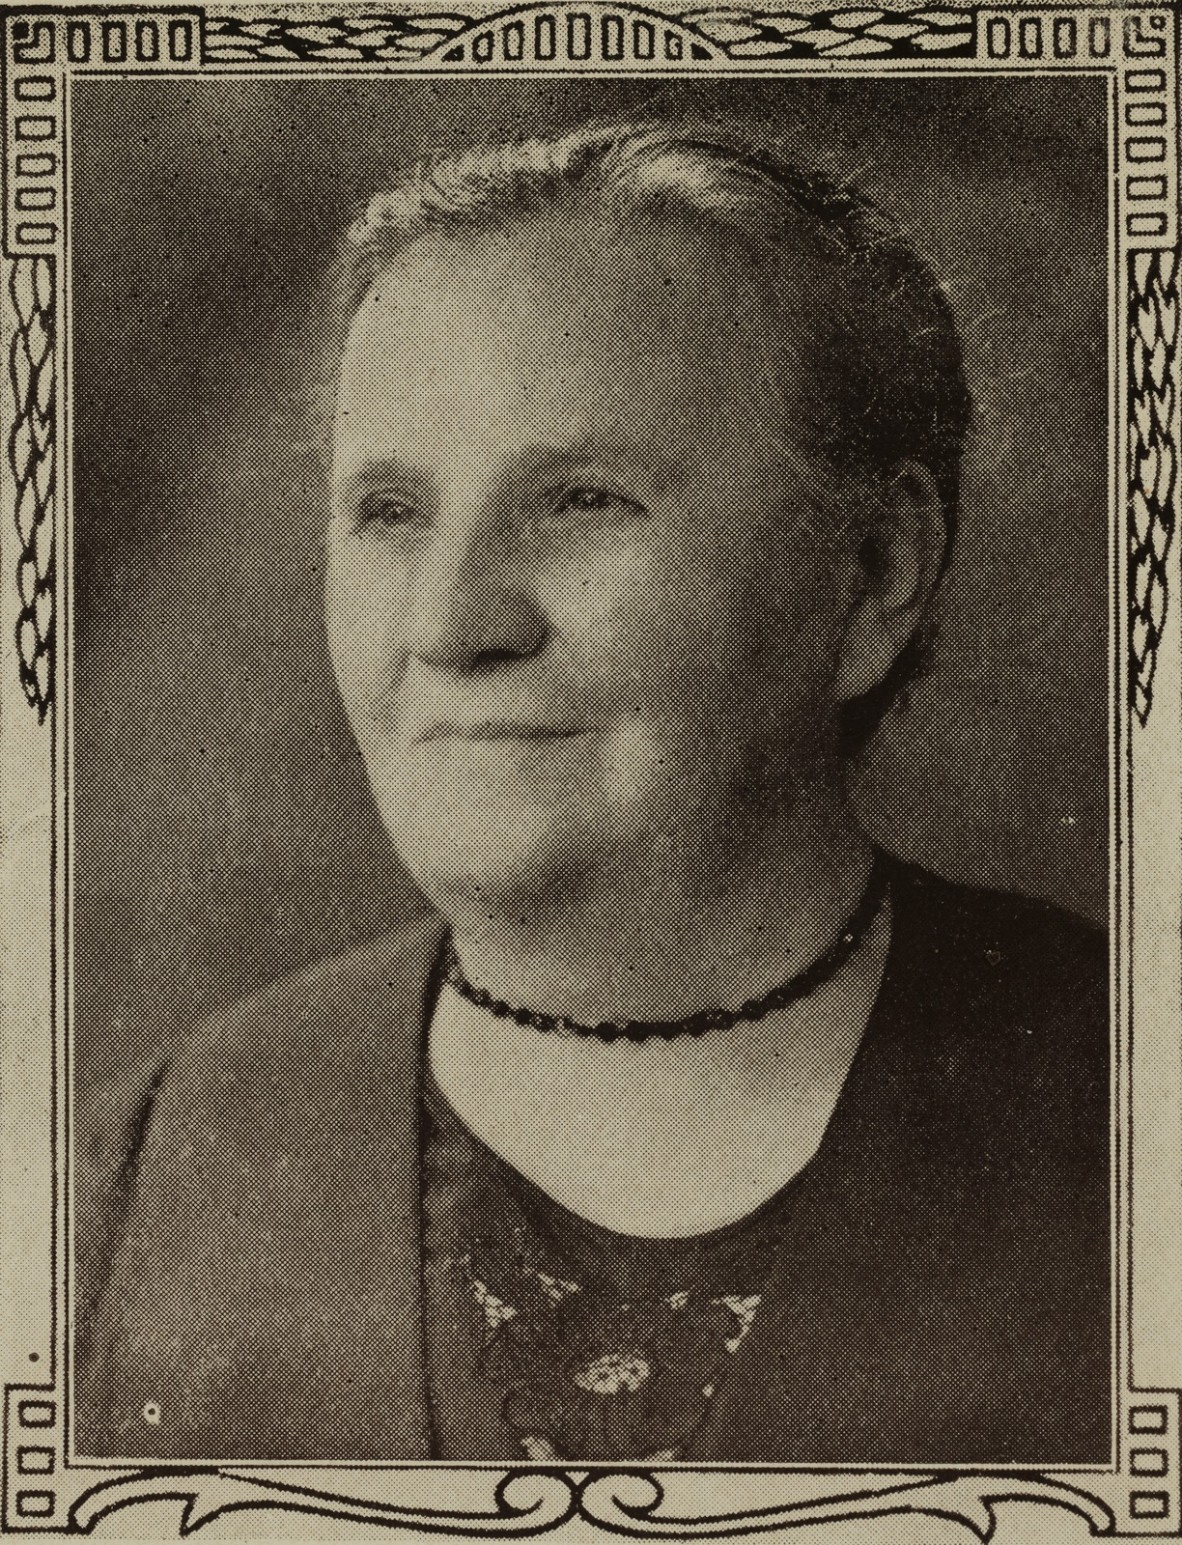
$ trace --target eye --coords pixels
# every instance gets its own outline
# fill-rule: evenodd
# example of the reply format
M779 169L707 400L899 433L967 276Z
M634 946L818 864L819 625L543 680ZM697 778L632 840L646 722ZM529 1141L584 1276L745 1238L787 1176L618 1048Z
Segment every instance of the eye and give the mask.
M360 530L370 526L392 529L403 528L413 523L416 515L415 507L393 495L385 493L375 493L362 500L356 509L353 520L354 528Z
M554 516L606 517L626 520L642 513L642 507L635 501L613 490L595 485L572 485L555 490L550 501Z

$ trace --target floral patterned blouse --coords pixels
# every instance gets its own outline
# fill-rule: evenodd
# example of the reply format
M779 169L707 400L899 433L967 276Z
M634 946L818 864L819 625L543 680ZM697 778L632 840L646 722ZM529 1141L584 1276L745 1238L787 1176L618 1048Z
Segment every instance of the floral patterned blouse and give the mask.
M795 1181L745 1220L689 1239L649 1240L620 1235L584 1220L552 1200L475 1139L429 1077L424 1097L423 1267L428 1372L435 1456L443 1459L628 1460L667 1461L691 1457L724 1380L759 1378L741 1350L760 1312L776 1249L794 1199Z

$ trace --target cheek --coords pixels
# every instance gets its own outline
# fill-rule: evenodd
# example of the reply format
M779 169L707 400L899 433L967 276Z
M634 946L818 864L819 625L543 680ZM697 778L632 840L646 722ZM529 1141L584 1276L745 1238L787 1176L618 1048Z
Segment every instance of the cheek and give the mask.
M830 660L836 604L832 599L833 574L814 562L786 562L782 542L737 544L731 529L688 544L682 532L666 541L637 541L587 565L565 564L547 582L547 609L558 633L579 652L616 699L630 698L645 715L717 722L750 713L753 700L781 700L785 683L819 684Z
M692 701L700 696L701 666L693 619L688 610L675 609L664 596L627 594L597 597L581 610L576 623L566 635L564 653L574 675L583 682L608 718L640 735L645 727L699 713ZM684 679L697 676L697 690Z
M538 597L555 639L554 661L590 711L615 725L617 736L644 738L645 728L679 710L669 702L670 687L693 647L693 607L687 593L671 583L669 573L655 560L652 543L640 538L585 554L565 553L538 575Z
M604 544L586 552L568 551L547 563L539 574L538 589L549 622L556 633L572 639L587 638L597 634L610 635L627 624L648 581L651 562L644 545L638 541Z
M675 715L699 737L703 754L712 765L744 758L762 746L811 742L825 710L835 670L838 606L832 592L832 573L790 566L781 554L743 570L722 556L685 595L676 611L666 615L664 634L647 651L647 694L659 713Z
M648 532L625 544L600 550L584 560L567 553L541 578L544 606L568 662L617 720L629 721L638 736L648 724L707 720L718 708L717 684L755 650L750 636L758 629L749 603L741 594L742 582L725 554L687 543L684 533Z
M835 625L839 609L831 590L833 578L832 573L779 572L770 574L750 599L747 608L748 625L745 631L749 661L757 675L776 676L790 693L796 683L803 689L817 689L831 674L837 634Z
M385 714L401 674L403 654L398 636L397 619L402 613L398 598L404 591L405 579L344 540L329 539L326 567L325 612L330 654L341 695L356 730L362 722Z

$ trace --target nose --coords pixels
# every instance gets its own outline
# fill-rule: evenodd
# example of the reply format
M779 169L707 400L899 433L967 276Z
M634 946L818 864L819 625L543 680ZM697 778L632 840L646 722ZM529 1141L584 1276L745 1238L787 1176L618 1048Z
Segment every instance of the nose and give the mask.
M499 542L486 540L475 530L440 526L421 555L413 577L406 638L408 652L435 669L466 673L488 671L515 659L528 658L542 650L548 634L547 618L530 586L528 575L520 573Z

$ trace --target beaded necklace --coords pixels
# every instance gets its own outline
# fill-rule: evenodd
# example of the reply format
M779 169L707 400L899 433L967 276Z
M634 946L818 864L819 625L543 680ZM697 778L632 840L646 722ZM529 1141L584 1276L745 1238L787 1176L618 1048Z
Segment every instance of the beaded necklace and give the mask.
M506 1003L470 981L463 972L450 934L446 940L442 965L443 979L469 1002L497 1016L543 1033L584 1037L609 1042L620 1040L641 1042L652 1039L668 1041L684 1035L697 1037L712 1031L733 1029L741 1023L757 1021L810 995L834 977L858 947L879 913L889 883L886 870L877 853L862 897L840 933L821 955L800 971L759 998L748 1001L735 1010L704 1010L684 1019L668 1021L621 1020L605 1021L592 1025Z

